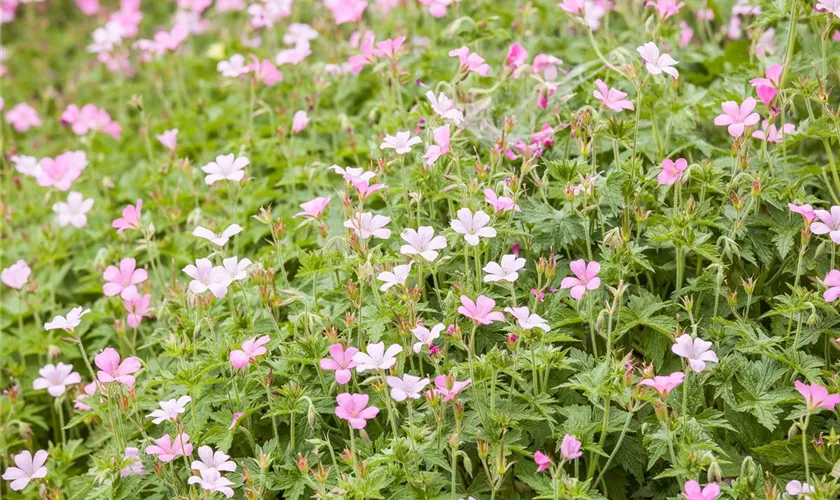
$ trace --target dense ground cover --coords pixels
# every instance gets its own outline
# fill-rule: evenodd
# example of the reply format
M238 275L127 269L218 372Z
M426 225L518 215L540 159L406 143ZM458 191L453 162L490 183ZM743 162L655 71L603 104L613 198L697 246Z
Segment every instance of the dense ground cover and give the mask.
M611 499L831 499L840 496L838 325L840 217L840 97L840 4L835 0L685 2L653 1L338 0L2 1L0 5L2 112L2 277L0 439L3 497L82 498Z

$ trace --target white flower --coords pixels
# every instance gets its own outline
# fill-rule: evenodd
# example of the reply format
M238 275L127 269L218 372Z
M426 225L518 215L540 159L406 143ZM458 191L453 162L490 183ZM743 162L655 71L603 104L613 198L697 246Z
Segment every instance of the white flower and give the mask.
M397 344L390 345L386 351L384 342L380 342L367 345L367 352L358 352L353 356L353 360L357 363L356 369L358 373L362 373L368 370L387 370L396 364L396 355L402 351L402 347Z
M153 423L157 425L166 420L174 422L178 419L179 415L184 413L186 404L190 402L191 398L188 396L183 396L177 399L173 399L166 401L159 402L160 409L156 410L145 416L148 418L153 418Z
M225 246L231 237L243 231L243 228L237 224L232 224L222 231L223 232L219 235L202 226L199 226L195 228L192 234L197 237L205 239L221 247Z
M121 25L117 22L112 21L94 30L92 34L93 42L87 47L87 51L91 53L107 53L111 52L122 43L124 33Z
M396 136L386 135L383 142L380 146L381 150L390 149L394 149L397 154L402 155L410 152L413 145L422 143L422 140L418 137L411 137L410 131L397 132Z
M518 271L524 267L526 263L526 259L522 258L518 258L512 254L502 256L501 264L494 262L489 262L483 269L487 274L483 279L485 283L504 281L502 282L513 283L518 279L519 275Z
M193 278L189 285L190 291L196 294L200 294L209 290L215 297L219 298L224 297L231 282L230 274L225 268L220 266L214 267L209 259L204 258L195 260L195 265L187 265L183 270L184 273Z
M390 237L391 231L385 227L390 221L390 217L364 212L366 213L357 214L352 218L344 222L344 227L353 230L357 237L363 240L367 240L372 236L381 239L386 239Z
M840 19L840 0L821 0L815 5L815 10L822 12L828 12L833 14Z
M420 323L414 329L410 330L419 342L414 343L412 348L415 353L419 353L421 350L423 345L431 346L434 341L435 340L440 337L441 333L445 327L442 323L436 325L430 330Z
M30 451L26 450L13 457L16 467L8 467L2 477L4 480L11 481L10 488L14 491L19 491L25 488L32 479L40 479L46 477L48 470L44 465L48 457L47 451L43 450L36 451L34 458Z
M401 237L407 244L401 246L400 253L406 255L419 255L429 262L435 261L439 254L438 250L446 248L447 242L444 236L434 236L435 232L433 228L428 226L421 226L416 230L408 228L401 233Z
M236 471L236 466L235 462L229 460L230 457L222 451L214 451L210 446L202 446L197 450L201 461L193 461L191 464L191 469L202 472L208 469L214 469L220 472L224 471L231 472Z
M551 329L550 328L546 320L536 314L531 314L526 306L521 307L506 307L504 310L516 318L519 326L524 330L529 330L535 328L539 328L547 332Z
M224 259L222 269L227 272L231 281L240 281L248 278L247 268L253 263L248 259L238 260L237 255L229 258Z
M222 477L220 473L215 469L211 468L200 471L200 476L191 476L188 480L188 484L198 484L201 488L210 492L221 492L225 497L230 498L233 496L233 490L230 486L234 485L234 483L226 478Z
M85 199L81 193L71 191L68 195L66 202L58 202L53 205L52 209L57 215L58 222L59 226L63 227L71 225L77 228L81 228L87 226L87 218L86 213L92 209L94 202L93 198Z
M73 371L73 366L59 362L58 365L48 364L39 370L40 378L33 380L33 388L37 390L46 389L51 396L56 397L60 396L66 392L66 386L80 383L81 379L80 374Z
M385 271L381 272L377 277L378 280L386 282L380 287L380 291L386 291L396 285L404 285L412 267L412 263L404 265L399 265L394 267L393 272Z
M811 500L810 496L807 495L807 493L814 493L815 490L813 486L812 486L807 483L803 483L797 480L792 480L786 484L786 489L785 487L787 493L795 498L800 498L800 495L805 495L801 497L804 500Z
M699 338L693 339L690 335L684 334L676 339L676 343L672 346L671 350L679 356L688 360L690 367L694 372L699 373L705 370L707 362L711 363L715 363L719 362L715 353L711 351L712 343Z
M333 164L329 169L343 176L344 180L352 184L355 184L364 182L368 182L376 176L376 172L366 171L361 168L357 168L351 167L343 168Z
M454 107L454 102L441 92L437 97L437 99L432 91L428 91L425 95L429 101L434 112L443 119L448 119L452 121L457 125L460 125L464 119L463 113Z
M287 32L283 37L283 42L287 45L296 45L304 42L308 42L317 38L318 34L309 24L293 23L288 26Z
M431 381L427 378L422 378L408 374L404 374L402 378L391 376L386 377L386 381L391 390L390 392L391 398L398 402L401 402L409 398L417 400L421 397L421 392Z
M486 227L490 220L490 216L480 210L473 214L468 208L460 208L457 213L457 219L451 221L451 226L456 233L463 234L466 242L472 246L478 245L480 237L488 238L492 238L496 236L496 230L491 227Z
M206 173L205 182L207 185L211 185L218 181L229 180L238 182L244 178L245 173L243 169L250 163L248 157L235 157L233 153L226 155L221 155L217 156L215 162L211 162L200 168Z
M81 307L75 307L65 316L57 315L51 322L47 322L44 326L45 330L63 329L71 332L80 324L82 316L90 312L90 309L84 309Z
M655 75L665 73L676 79L679 75L677 70L673 66L679 63L667 54L660 55L660 51L654 42L649 42L638 47L637 51L642 57L650 74Z
M245 58L239 54L235 54L228 59L230 60L218 62L217 69L223 76L231 78L236 78L249 72L249 68L247 64L245 64Z
M21 174L34 177L38 177L41 173L40 162L37 158L31 156L19 155L13 155L10 159L15 165L15 169Z

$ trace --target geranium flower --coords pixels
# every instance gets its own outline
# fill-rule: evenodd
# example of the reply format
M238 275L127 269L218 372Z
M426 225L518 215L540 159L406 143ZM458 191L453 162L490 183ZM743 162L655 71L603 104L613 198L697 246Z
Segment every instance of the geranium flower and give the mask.
M127 257L120 260L119 268L113 265L107 267L103 274L103 279L107 282L103 287L103 292L108 298L119 294L124 299L130 298L138 294L136 285L145 281L149 278L145 269L141 268L136 268L136 259Z
M330 197L318 197L299 205L302 211L296 214L295 217L302 216L307 216L318 219L325 209L331 199Z
M67 191L78 177L87 165L87 161L85 153L76 151L63 153L53 158L46 157L40 160L37 181L38 185L44 187L53 187L61 191Z
M120 382L130 387L134 384L135 378L132 374L141 369L141 360L134 356L128 357L121 361L121 357L115 349L108 347L95 356L94 363L100 369L97 373L97 378L100 383Z
M513 72L514 78L518 78L517 70L524 66L528 57L528 51L523 46L518 43L512 43L509 47L505 62L505 67Z
M558 67L563 64L562 60L550 54L537 54L532 62L532 73L536 75L541 74L547 82L551 82L557 79L559 72Z
M823 280L823 284L828 288L823 294L824 300L827 302L834 302L840 295L840 271L831 269Z
M385 189L389 186L377 183L372 185L367 182L363 181L353 183L353 187L356 189L360 199L365 200L371 195L376 192L380 190Z
M142 462L139 457L139 449L132 447L126 447L123 459L124 462L128 461L130 463L120 470L120 477L123 479L131 475L141 476L145 475L145 470Z
M9 487L14 491L21 491L34 479L41 479L46 477L48 470L44 465L48 457L47 451L43 450L37 451L34 456L27 450L24 451L14 456L13 459L16 466L11 466L7 468L2 477L4 480L11 481Z
M324 0L323 3L326 8L330 10L334 17L335 24L339 25L350 22L357 22L361 19L362 15L368 4L367 0Z
M232 498L234 493L232 487L235 483L226 478L221 476L220 472L215 469L211 468L200 471L200 476L190 476L188 480L188 484L197 484L203 489L211 493L220 492L227 498Z
M261 60L254 55L251 55L252 62L249 66L249 70L254 73L254 78L258 81L262 82L264 85L271 86L283 81L283 75L274 64L270 60L266 59Z
M424 155L427 165L433 165L439 157L450 153L450 127L448 124L435 128L433 131L434 145L430 145Z
M344 222L344 227L353 230L357 237L363 240L367 240L371 237L375 237L381 239L387 239L391 236L391 231L385 227L390 221L389 217L366 212L364 213L358 213Z
M530 330L534 328L539 328L546 332L550 331L550 327L545 319L535 313L531 313L526 305L521 307L506 307L504 310L516 318L518 325L524 330Z
M397 154L402 155L410 152L413 145L422 143L422 140L418 137L412 137L410 131L398 131L395 136L386 134L386 135L383 141L380 145L380 150L393 149Z
M334 372L335 380L338 385L343 385L350 381L352 376L351 369L356 367L358 364L353 358L360 351L356 348L351 346L345 349L343 345L339 343L335 343L329 347L330 358L324 358L320 360L320 369Z
M648 0L644 3L646 7L652 7L656 10L658 15L661 20L665 20L674 15L678 14L681 8L685 6L685 2L678 2L675 0Z
M773 100L778 93L779 84L779 80L783 71L783 65L775 64L767 68L764 78L755 78L749 81L756 90L756 92L760 99L766 106L770 106Z
M376 176L376 172L366 171L362 168L352 167L343 168L333 164L330 169L342 176L347 183L354 184L360 182L368 182Z
M156 136L156 139L167 149L171 151L175 151L177 144L177 136L180 131L176 128L174 129L167 130L160 134Z
M744 100L740 106L734 101L727 101L721 104L723 113L717 116L714 121L715 125L720 126L727 126L728 133L733 137L740 137L748 126L752 126L756 124L760 121L760 116L752 111L756 108L756 102L754 98L749 97Z
M90 312L90 309L84 309L81 307L76 307L71 309L66 316L56 315L53 320L44 324L45 330L63 329L69 332L73 332L80 323L83 316Z
M154 310L150 308L151 298L151 294L140 295L138 294L125 299L124 300L124 307L128 313L127 320L128 325L133 328L137 328L145 317L151 317L150 311Z
M99 108L92 104L87 104L80 108L75 104L70 104L63 113L61 119L62 124L71 126L72 131L77 135L84 135L92 131L99 131L118 139L121 135L122 128L120 124L113 120L106 110Z
M783 127L779 129L768 120L763 120L760 129L756 130L752 133L752 137L772 143L777 144L781 142L782 138L785 134L793 133L796 129L795 125L791 123L785 123Z
M223 265L221 268L229 282L246 280L248 276L248 267L250 267L252 263L249 259L245 258L239 261L237 255L223 260Z
M720 487L714 483L707 484L702 490L698 482L694 480L690 480L685 483L682 495L687 500L715 500L720 494Z
M165 435L155 440L155 445L148 446L145 450L146 455L157 455L161 462L169 462L180 456L191 455L194 446L189 442L190 436L184 433L179 433L172 438L170 435Z
M427 378L423 378L408 374L404 374L402 378L393 376L389 376L385 379L387 384L391 389L390 394L391 398L398 402L402 402L409 398L415 400L421 398L421 392L431 381Z
M243 231L243 228L237 224L232 224L223 230L221 234L217 234L202 226L197 226L192 233L195 236L209 241L221 247L225 246L231 237Z
M85 411L90 411L92 408L83 402L87 397L92 396L96 393L97 387L97 383L98 382L94 381L90 383L85 385L76 397L74 405L74 408Z
M776 50L775 45L775 28L768 28L767 30L763 31L755 45L755 51L756 55L763 57L775 54Z
M486 283L499 282L513 283L518 279L519 275L518 271L525 267L526 263L526 259L517 257L516 255L511 254L502 256L500 263L490 262L482 269L487 273L482 280Z
M80 374L74 371L72 365L59 362L57 365L47 364L38 371L41 376L33 381L33 389L38 390L47 389L48 393L54 397L58 397L64 394L66 390L66 386L80 383L81 379Z
M815 10L819 12L823 12L830 13L839 18L840 18L840 0L819 0L815 6Z
M449 51L448 55L451 57L458 57L461 67L465 69L468 72L474 72L485 77L489 75L490 67L481 56L473 52L466 46L463 46L459 48Z
M434 326L430 330L421 323L418 323L411 331L413 335L417 338L418 342L413 344L412 348L415 353L419 353L421 350L423 345L432 346L433 342L440 337L441 332L444 330L445 326L441 323Z
M711 351L712 343L699 338L693 339L690 335L684 334L676 339L676 343L671 346L672 352L687 360L692 370L697 373L703 372L706 367L706 363L718 363L719 361L715 353Z
M351 428L356 429L362 429L366 427L367 421L376 417L379 412L379 408L372 406L368 407L369 396L365 394L359 394L341 393L336 398L337 405L334 412L337 417L348 422Z
M687 162L684 158L680 158L675 161L668 159L664 159L662 162L662 170L658 175L657 180L659 185L672 185L682 179L684 173L688 166Z
M679 73L673 66L679 63L667 54L660 54L660 50L654 42L650 42L638 47L637 51L641 56L650 75L657 75L663 73L670 75L675 79L679 78Z
M445 16L447 12L448 7L453 4L462 1L460 0L419 0L419 3L424 5L428 7L429 14L436 18L441 18Z
M803 397L809 411L812 412L815 410L825 409L832 410L840 403L840 395L836 394L830 394L826 388L818 384L809 384L807 385L798 380L794 382L795 388Z
M807 226L818 217L815 215L813 208L810 204L798 205L792 203L788 203L788 207L791 212L797 213L801 215L805 222Z
M534 452L534 463L537 464L537 472L541 472L551 467L551 459L544 453L538 450Z
M248 73L251 67L245 63L245 58L240 54L234 54L227 60L219 61L217 64L217 71L222 74L222 76L230 78L237 78Z
M24 132L32 128L36 128L41 127L42 123L36 110L26 103L19 103L5 113L6 120L16 132Z
M6 285L12 288L19 290L27 283L31 273L31 269L25 260L20 259L12 265L4 269L0 273L0 280Z
M422 226L415 230L409 227L403 231L400 236L407 244L400 246L400 253L404 255L418 255L427 261L432 262L439 256L438 250L446 249L447 243L445 236L435 236L435 229L429 226Z
M495 229L486 225L490 222L490 216L479 209L474 215L468 208L460 208L457 213L457 219L451 221L450 224L452 228L456 233L463 234L466 243L472 246L478 245L481 238L493 238L497 234Z
M485 198L485 202L489 203L494 208L494 213L512 211L521 212L521 208L516 204L512 198L503 196L501 197L497 196L493 189L488 188L484 190Z
M455 108L453 100L450 99L444 94L440 92L436 98L432 91L427 91L425 95L429 101L433 110L439 117L453 121L457 127L459 125L464 121L464 116L462 112Z
M398 285L404 285L410 272L412 265L411 261L409 264L395 266L392 271L382 271L376 278L384 283L380 288L381 291L386 291L392 287Z
M467 295L463 295L459 298L462 305L458 307L458 313L463 315L471 319L476 323L486 325L500 321L504 321L504 317L503 312L493 311L496 302L492 299L483 295L479 295L474 303Z
M40 161L36 158L32 156L22 155L12 155L10 158L11 162L15 165L15 170L21 174L37 178L41 174Z
M448 402L456 398L461 391L471 383L471 379L467 379L464 381L456 381L452 376L440 375L434 378L435 389L432 391L436 396L443 397L443 402Z
M597 261L592 261L587 264L585 260L579 259L570 263L570 269L576 276L565 277L561 283L561 289L571 289L570 294L575 300L580 300L586 291L596 290L600 285L600 278L597 276L600 271L600 265Z
M257 357L267 353L267 348L264 346L272 339L267 334L258 338L254 337L249 339L242 344L242 350L232 350L228 358L233 367L238 369L243 368L252 362L255 362Z
M814 210L814 213L818 219L813 221L810 226L810 231L817 235L828 234L835 244L840 244L840 206L832 206L830 212L825 210Z
M190 396L185 395L177 399L173 399L159 402L160 409L155 410L145 416L148 418L153 418L152 423L158 425L164 421L169 421L174 422L178 420L179 416L185 412L185 407L191 400Z
M118 218L112 221L111 227L117 229L117 234L121 234L128 229L141 229L141 224L140 223L142 207L142 199L138 199L135 205L128 205L123 209L121 218Z
M397 363L396 355L402 352L402 347L397 344L393 344L386 349L383 341L378 343L368 344L365 352L358 352L353 356L353 360L357 363L356 370L359 374L369 370L388 370Z
M625 110L634 110L634 106L630 101L626 99L628 93L626 93L614 88L608 88L606 84L598 78L595 83L598 90L593 91L593 96L601 101L605 108L618 112Z
M87 218L86 214L91 210L94 204L94 199L90 198L86 199L80 192L71 191L68 195L66 202L56 202L51 209L57 214L57 220L60 227L64 227L70 225L77 228L81 228L87 226Z
M249 158L242 156L237 158L233 153L226 155L217 155L216 160L200 168L206 173L205 182L208 186L220 181L227 180L238 182L242 180L245 175L244 168L250 164Z
M790 480L786 485L785 490L788 494L795 498L800 498L800 496L805 500L811 500L811 497L806 494L815 492L815 488L807 483L803 483L797 480Z
M561 453L564 458L568 460L573 460L579 458L583 454L580 450L582 443L573 435L565 434L561 444Z
M376 49L372 52L378 57L384 57L393 60L397 58L397 55L406 39L406 36L400 36L393 39L387 39L376 43Z
M222 451L215 451L209 446L202 446L197 450L200 460L191 462L191 469L201 472L211 469L221 472L232 472L236 470L236 463L230 460L230 457Z
M209 290L215 297L220 298L226 296L231 281L229 273L221 266L214 267L209 259L203 258L195 260L195 265L188 265L181 270L192 279L188 287L192 293L201 294Z
M293 118L293 122L292 129L295 134L299 133L306 129L308 125L310 120L305 110L299 110L294 114Z
M670 392L684 381L685 375L683 372L675 372L667 376L656 376L651 379L644 379L639 384L643 386L647 386L653 388L663 396L667 396Z

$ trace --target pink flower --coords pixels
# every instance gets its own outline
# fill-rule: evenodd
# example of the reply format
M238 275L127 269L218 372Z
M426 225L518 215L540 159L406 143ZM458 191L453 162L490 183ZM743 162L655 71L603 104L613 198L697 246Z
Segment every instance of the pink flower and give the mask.
M190 469L202 472L209 469L214 469L221 472L232 472L236 470L236 463L230 460L230 457L222 451L214 451L210 446L201 446L198 450L199 460L191 462Z
M634 106L629 100L625 99L627 95L626 93L614 88L608 88L606 84L598 78L595 83L598 89L593 92L594 97L600 100L605 107L614 111L619 112L626 110L634 110Z
M783 70L783 65L775 64L769 67L765 73L765 78L757 78L750 80L751 85L755 88L758 95L761 100L766 106L770 106L774 98L778 94L779 80Z
M267 353L267 348L263 347L272 339L267 334L259 338L254 337L244 342L241 350L235 350L231 351L229 358L230 363L233 367L238 369L243 368L252 362L255 362L257 357Z
M356 189L360 199L365 200L373 194L378 191L387 188L388 186L384 184L371 184L365 181L361 181L359 182L354 182L352 186Z
M479 209L474 215L468 208L460 208L457 213L457 219L451 221L450 225L455 232L464 235L465 242L472 246L476 246L480 243L480 238L494 238L497 233L495 229L486 225L490 222L490 216Z
M72 182L76 180L87 165L87 160L84 152L66 152L57 156L53 159L48 157L43 158L39 164L40 168L37 174L37 184L43 187L53 187L61 191L66 191L71 188Z
M521 212L521 209L518 204L515 204L513 198L502 196L503 197L498 197L493 189L488 188L484 190L485 198L485 202L489 203L494 208L494 213L512 211Z
M97 389L97 383L98 382L94 381L90 383L85 385L75 399L74 408L85 411L90 411L92 408L83 402L86 398L95 394Z
M374 55L380 57L385 57L391 59L395 59L406 38L405 36L400 36L393 39L389 39L376 43L376 49L372 50Z
M122 212L122 217L116 219L112 221L111 227L117 229L117 234L121 234L128 229L141 229L141 224L140 223L142 207L142 199L138 199L135 205L127 205Z
M393 149L398 155L403 155L410 152L413 145L422 143L422 140L418 137L411 137L411 131L398 131L395 136L387 134L380 145L380 150Z
M687 500L715 500L720 494L720 487L715 483L708 483L702 490L698 482L694 480L690 480L685 483L682 495Z
M232 416L232 420L228 430L233 430L236 426L237 422L246 414L243 412L234 412Z
M828 287L823 295L825 302L834 302L840 295L840 271L831 269L823 280L823 284Z
M679 34L679 42L678 44L680 48L684 48L688 46L694 35L694 30L684 21L680 21L679 24L680 31Z
M43 450L36 451L34 458L30 451L26 450L12 457L16 466L11 466L7 468L2 477L4 480L11 481L10 488L14 491L18 491L22 490L34 479L41 479L46 477L48 470L44 465L48 457L47 451Z
M671 391L682 383L685 377L684 372L675 372L667 376L656 376L651 379L645 379L640 382L640 385L653 388L663 396L667 396Z
M437 18L441 18L445 16L447 12L447 8L452 4L460 2L462 0L419 0L419 4L420 3L428 7L429 12L433 17Z
M776 50L774 37L775 37L775 28L770 28L762 32L762 33L755 45L755 54L762 57L775 54Z
M803 397L809 411L824 409L833 410L840 402L840 395L836 394L830 394L826 388L818 384L811 384L807 385L797 380L794 383L796 389Z
M718 363L719 361L715 353L711 351L712 343L698 338L692 339L691 335L684 334L676 339L676 343L671 346L672 352L687 360L692 370L697 373L703 372L706 367L706 363Z
M158 425L165 421L176 422L186 410L186 406L191 400L191 396L182 396L182 397L159 402L159 408L146 415L147 418L152 418L153 424Z
M814 8L818 12L824 12L833 14L835 17L840 18L840 0L819 0Z
M814 213L818 219L811 223L810 229L813 233L818 235L829 234L832 241L836 244L840 244L840 206L832 206L830 212L825 210L814 210Z
M658 14L661 20L667 19L672 16L678 14L680 10L685 4L684 2L677 3L676 0L648 0L644 3L646 7L654 7Z
M120 294L123 299L128 299L138 294L136 285L145 281L148 277L146 270L142 268L136 269L136 259L126 257L121 260L118 267L111 265L104 271L103 276L107 283L103 287L103 292L106 296L110 297Z
M362 15L368 4L367 0L323 0L324 6L331 11L337 26L349 22L357 22L361 19Z
M536 451L534 454L534 460L538 467L537 472L541 472L549 468L552 464L550 458L544 454L540 451Z
M214 468L200 470L200 476L193 475L188 478L188 484L197 484L211 495L216 492L222 493L227 498L233 498L234 492L231 486L236 485L232 481L222 476L220 472Z
M456 126L461 124L464 119L463 113L455 107L453 100L448 98L445 94L441 93L436 97L432 91L427 91L425 95L429 101L433 111L441 118L450 120L454 122Z
M31 274L31 270L28 264L24 260L20 259L16 263L9 267L4 269L0 273L0 280L6 285L12 288L19 290L27 283Z
M66 316L56 315L53 320L44 324L44 328L49 331L49 330L62 329L69 332L73 332L80 323L82 317L90 312L90 309L84 309L81 307L75 307L68 312Z
M810 225L810 223L816 219L816 215L811 205L809 204L801 205L797 205L793 203L789 203L788 206L789 210L793 212L801 215L805 221L806 225Z
M180 456L191 455L194 446L189 442L190 436L184 433L176 435L173 440L169 435L165 435L155 440L156 444L148 446L144 452L148 455L157 455L161 462L169 462Z
M325 358L320 360L320 369L334 372L336 384L343 385L350 381L352 375L351 370L359 364L352 358L360 351L356 348L351 346L345 349L341 343L336 343L330 346L329 351L331 358Z
M108 347L95 356L94 363L100 369L97 373L97 377L100 383L108 383L116 381L131 387L135 383L135 378L132 374L138 371L141 367L141 363L139 359L135 357L128 357L121 361L121 357L115 349Z
M407 244L400 246L400 253L404 255L418 255L427 261L432 262L439 256L438 250L446 248L447 242L445 236L435 236L434 228L427 226L422 226L415 230L409 227L403 231L400 236Z
M421 392L431 381L427 378L423 378L408 374L404 374L401 378L393 376L386 377L386 383L391 388L390 395L392 399L398 402L402 402L409 398L415 400L421 398Z
M362 37L359 46L360 54L354 55L349 58L347 62L351 71L355 74L359 74L364 67L374 62L376 55L374 47L374 42L375 38L373 32L367 32Z
M740 137L748 126L752 126L758 123L760 119L759 114L753 112L756 106L755 98L747 97L740 106L734 101L727 101L721 104L723 113L717 116L714 121L715 125L720 126L728 126L728 132L733 137Z
M433 165L439 157L450 153L450 127L448 124L435 128L433 131L433 136L435 144L428 147L427 151L424 155L427 161L427 165Z
M346 169L333 164L329 169L341 175L347 183L354 184L361 182L368 182L376 176L376 172L365 171L361 168L347 167Z
M363 429L367 426L367 421L376 417L379 412L379 408L372 406L368 407L369 396L365 394L359 394L341 393L336 398L337 406L334 411L337 417L348 422L351 428L356 429Z
M659 49L654 42L650 42L638 47L637 51L641 56L650 75L657 75L663 73L670 75L676 80L679 76L678 72L673 66L679 63L667 54L661 54Z
M189 35L189 31L185 25L177 24L169 31L159 31L154 35L153 40L157 50L162 54L167 51L174 52L179 48L181 44Z
M261 60L252 54L250 57L252 58L252 62L247 69L254 73L254 77L257 81L261 81L264 85L271 86L283 81L283 77L282 74L274 64L270 60L266 59Z
M561 453L564 458L568 460L573 460L579 458L583 454L580 450L582 444L574 435L566 434L561 444Z
M231 224L219 234L217 234L210 230L202 226L198 226L193 230L192 235L206 240L223 248L232 237L242 232L244 229L237 224Z
M59 362L57 365L47 364L38 371L41 376L33 381L33 388L36 390L46 389L51 396L58 397L64 394L66 390L66 386L81 383L81 378L79 373L73 371L72 365Z
M752 133L752 137L772 143L777 144L781 142L782 138L785 134L793 133L796 129L795 125L791 123L785 123L782 129L777 129L775 125L770 123L769 120L762 120L761 129L757 130Z
M162 134L156 136L157 139L163 146L171 151L176 150L177 142L178 128L164 131Z
M509 48L505 63L506 67L512 71L515 72L524 65L528 57L528 51L523 46L518 43L513 43ZM519 76L516 74L515 78Z
M37 111L26 103L18 103L18 104L6 112L6 121L18 132L24 132L32 128L41 127L42 123L37 113Z
M128 313L127 320L128 325L134 328L138 327L144 317L151 317L150 311L154 310L150 307L151 295L149 294L141 295L137 294L124 299L124 307Z
M294 114L293 119L293 123L292 127L295 134L299 133L306 129L308 125L310 120L305 110L299 110Z
M562 64L562 60L550 54L537 54L532 62L532 73L536 75L542 73L545 80L550 82L555 80L558 75L558 66Z
M120 470L120 477L123 479L131 475L141 476L145 475L145 470L142 462L139 457L139 449L132 447L126 447L125 450L123 460L124 462L128 462L130 463Z
M504 316L502 312L492 311L496 304L494 300L483 295L479 295L474 303L467 295L463 295L459 298L462 305L457 309L459 313L471 319L478 324L488 325L494 322L504 321Z
M74 0L76 5L83 14L87 16L91 16L95 15L98 11L100 7L99 0Z
M435 387L434 392L435 395L442 397L444 402L448 402L456 398L461 391L471 383L471 379L467 379L464 381L456 381L453 376L440 375L434 378Z
M657 180L659 185L672 185L682 179L684 173L688 166L687 162L684 158L680 158L675 161L668 159L663 160L662 165L662 170L658 175Z
M363 240L366 240L373 236L380 239L388 239L391 234L391 230L385 227L390 221L390 217L364 212L366 213L355 214L351 219L344 221L344 227L353 230L357 237Z
M587 264L583 259L570 262L570 270L574 273L575 277L565 277L561 283L561 289L566 289L571 288L570 294L575 300L580 300L587 290L596 290L600 285L600 278L597 276L600 271L600 265L597 261L592 261Z
M438 339L445 326L441 323L434 326L430 330L421 323L418 323L411 331L412 333L418 341L412 345L412 349L415 353L419 353L422 350L423 344L431 348L433 345L434 340Z
M308 216L316 219L320 217L331 199L330 197L318 197L299 205L301 207L302 211L296 214L295 217L302 216Z
M578 16L583 16L585 12L585 8L586 4L585 0L563 0L563 3L558 3L557 6L566 12Z
M119 138L121 134L122 129L120 124L112 120L109 114L103 109L98 108L92 104L87 104L80 108L75 104L70 104L63 113L61 120L64 125L71 125L73 132L77 135L84 135L91 131L99 131L110 135L115 138Z
M467 46L463 46L459 48L449 51L448 55L451 57L458 57L461 67L470 72L475 72L480 75L485 77L489 75L490 67L481 56L475 53L471 52Z
M500 282L513 283L518 279L520 270L524 268L526 264L526 258L517 258L517 256L512 254L508 254L501 257L500 263L490 262L482 269L486 274L482 280L486 283Z
M790 480L786 485L785 490L788 494L797 499L811 500L811 497L806 494L815 492L815 488L807 483L803 483L797 480Z
M550 327L545 319L535 313L531 313L526 305L521 307L506 307L504 310L515 318L519 327L524 330L530 330L536 328L542 329L545 332L550 331Z

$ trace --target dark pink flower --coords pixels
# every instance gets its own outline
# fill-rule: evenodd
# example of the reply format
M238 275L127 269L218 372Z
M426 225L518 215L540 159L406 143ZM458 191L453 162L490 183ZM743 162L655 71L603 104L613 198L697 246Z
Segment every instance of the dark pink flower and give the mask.
M135 205L127 205L122 212L122 217L115 219L110 226L117 229L117 234L122 234L122 232L128 229L140 229L141 227L140 223L142 207L142 199L138 199Z
M803 397L807 406L809 411L824 409L833 410L840 402L840 395L836 394L830 394L824 386L817 384L805 384L797 379L794 383L796 389Z
M132 374L138 371L141 367L141 363L139 359L133 356L121 361L119 353L115 349L108 347L95 356L94 362L99 369L97 373L97 377L100 383L108 383L116 381L131 387L135 383L135 378Z
M127 257L122 259L119 264L119 268L113 265L106 268L103 274L106 283L103 287L103 293L109 297L120 294L123 299L127 299L138 295L136 285L145 281L148 277L146 270L142 268L136 268L136 259Z
M369 396L365 394L359 394L341 393L336 397L337 405L334 411L337 417L348 422L351 428L356 429L363 429L367 426L367 421L376 417L379 412L379 408L372 406L368 407Z
M485 325L500 321L504 321L504 316L502 312L492 311L496 304L494 300L488 297L482 295L478 296L475 302L465 295L461 295L460 300L462 305L457 309L459 313L471 319L476 323Z
M350 381L352 375L351 369L357 366L358 362L354 361L353 358L359 351L356 347L349 347L345 349L341 343L336 343L329 347L330 358L325 358L320 360L320 369L334 372L336 384L343 385Z

